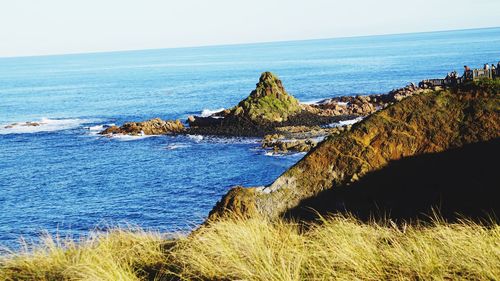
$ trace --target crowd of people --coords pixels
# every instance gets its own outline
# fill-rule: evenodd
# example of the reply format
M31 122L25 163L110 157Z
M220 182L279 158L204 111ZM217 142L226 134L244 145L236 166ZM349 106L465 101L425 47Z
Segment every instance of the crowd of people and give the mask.
M438 86L442 87L455 86L463 83L467 81L471 81L475 79L483 79L481 78L490 79L500 79L500 60L495 67L494 63L493 65L485 64L482 69L472 69L466 65L464 67L464 71L463 76L460 77L456 70L448 74L444 79L430 79L424 80L419 83L419 87L434 87Z
M487 71L491 71L491 78L495 78L500 77L500 60L495 67L495 64L491 64L491 66L488 64L484 64L483 69L483 70ZM463 78L465 78L465 80L472 80L473 78L473 72L470 68L469 66L465 65L464 68L464 74Z

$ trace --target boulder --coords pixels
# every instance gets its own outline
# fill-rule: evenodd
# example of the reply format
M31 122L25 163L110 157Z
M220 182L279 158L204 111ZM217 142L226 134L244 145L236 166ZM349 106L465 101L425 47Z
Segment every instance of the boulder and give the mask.
M126 123L120 127L112 126L99 133L103 135L114 134L141 135L154 135L173 134L180 133L184 132L185 128L183 124L178 120L163 120L159 118L153 119L141 122L130 122Z

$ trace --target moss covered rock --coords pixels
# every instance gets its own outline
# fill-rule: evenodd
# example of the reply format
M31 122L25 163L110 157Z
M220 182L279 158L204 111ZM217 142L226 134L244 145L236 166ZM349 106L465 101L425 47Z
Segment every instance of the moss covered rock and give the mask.
M289 117L298 113L302 110L298 100L287 93L278 77L270 72L264 72L260 77L259 81L256 85L256 89L245 99L240 102L236 107L231 110L231 114L238 116L245 117L258 124L261 124L286 121Z

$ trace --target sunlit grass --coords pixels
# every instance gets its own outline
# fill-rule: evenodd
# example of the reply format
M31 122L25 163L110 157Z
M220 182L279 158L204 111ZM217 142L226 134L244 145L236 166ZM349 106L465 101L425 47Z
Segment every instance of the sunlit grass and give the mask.
M21 250L5 257L0 262L0 280L141 280L149 274L148 270L152 270L163 263L165 257L163 249L168 242L159 233L142 231L138 229L115 229L106 233L94 233L84 240L77 243L70 239L54 238L48 235L41 237L41 241L36 246L22 245Z
M364 223L349 217L329 217L315 224L306 226L284 221L269 221L265 219L236 219L217 222L202 228L190 235L178 238L175 242L165 240L160 234L135 230L113 230L108 233L96 235L78 243L45 237L39 245L5 256L0 264L0 279L7 280L321 280L500 280L500 228L498 224L482 225L468 221L451 224L438 221L432 224L410 225L395 225L391 223Z

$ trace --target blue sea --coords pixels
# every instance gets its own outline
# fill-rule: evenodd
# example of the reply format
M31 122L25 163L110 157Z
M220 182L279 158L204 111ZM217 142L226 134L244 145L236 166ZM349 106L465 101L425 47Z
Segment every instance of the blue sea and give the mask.
M195 136L164 136L108 138L97 135L102 126L159 117L165 119L185 119L190 115L233 106L253 90L262 71L272 71L281 78L288 92L305 102L342 95L386 93L392 89L427 78L444 76L452 70L462 71L465 64L475 67L500 61L500 28L487 29L256 44L32 57L0 58L0 245L15 247L20 237L31 241L44 231L54 234L80 236L94 229L120 225L133 225L160 231L188 231L202 222L215 203L234 185L252 186L268 184L288 168L302 158L304 154L271 156L259 147L258 140L250 138L222 138ZM17 126L5 128L8 124L27 121L42 122L38 127Z

